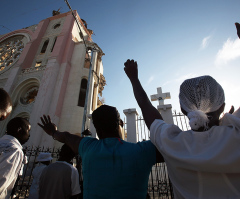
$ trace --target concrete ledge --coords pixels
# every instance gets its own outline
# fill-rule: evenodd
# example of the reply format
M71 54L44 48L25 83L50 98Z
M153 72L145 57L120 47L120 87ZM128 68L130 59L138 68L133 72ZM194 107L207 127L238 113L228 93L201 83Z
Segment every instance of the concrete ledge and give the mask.
M123 112L126 116L126 114L136 113L136 115L139 115L136 109L134 108L131 108L123 110Z

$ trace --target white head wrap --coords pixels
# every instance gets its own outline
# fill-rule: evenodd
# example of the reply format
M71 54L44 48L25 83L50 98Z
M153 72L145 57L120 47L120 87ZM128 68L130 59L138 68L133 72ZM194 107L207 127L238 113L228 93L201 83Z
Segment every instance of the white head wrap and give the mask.
M51 153L44 152L40 152L37 158L38 163L39 162L50 161L53 159L51 155Z
M225 101L224 92L220 84L216 83L218 82L210 76L201 76L199 77L185 80L180 87L180 91L179 98L181 107L186 111L188 116L190 125L193 130L197 130L201 127L204 127L206 131L208 128L208 124L209 120L206 114L207 113L213 112L219 109Z

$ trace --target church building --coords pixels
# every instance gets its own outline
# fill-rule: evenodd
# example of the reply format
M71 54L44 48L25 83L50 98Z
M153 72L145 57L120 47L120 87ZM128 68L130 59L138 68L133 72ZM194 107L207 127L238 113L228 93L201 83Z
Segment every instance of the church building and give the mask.
M85 100L87 98L86 116L102 104L98 96L102 96L102 92L106 83L103 73L102 57L104 54L100 47L91 38L93 31L87 28L87 23L81 19L76 11L73 11L75 19L71 12L61 13L54 11L52 16L39 22L38 24L22 29L16 30L4 35L0 35L0 88L4 89L10 94L13 105L13 110L11 114L7 119L0 123L0 137L6 132L6 125L11 118L18 117L26 118L31 122L30 140L24 145L50 147L59 146L58 142L54 140L48 135L36 124L40 122L40 117L44 114L50 116L60 131L67 131L73 134L81 135ZM89 74L90 63L92 63L92 67ZM88 119L85 127L89 126ZM87 93L87 86L89 83L89 88Z

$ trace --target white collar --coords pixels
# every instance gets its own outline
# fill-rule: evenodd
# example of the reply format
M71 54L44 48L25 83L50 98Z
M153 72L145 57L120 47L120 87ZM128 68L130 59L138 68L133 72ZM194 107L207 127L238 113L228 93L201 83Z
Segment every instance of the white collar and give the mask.
M12 143L16 145L21 149L22 149L22 146L18 140L19 139L17 139L14 137L10 135L5 135L0 139L3 140L8 140Z

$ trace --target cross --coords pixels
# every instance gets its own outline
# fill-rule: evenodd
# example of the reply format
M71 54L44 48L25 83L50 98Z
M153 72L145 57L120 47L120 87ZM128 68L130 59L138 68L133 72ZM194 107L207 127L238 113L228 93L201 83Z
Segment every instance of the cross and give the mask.
M149 96L151 97L151 101L155 101L158 100L159 104L160 105L164 105L164 100L167 99L171 99L170 93L169 92L165 93L162 93L162 88L160 87L158 88L157 89L157 94Z

